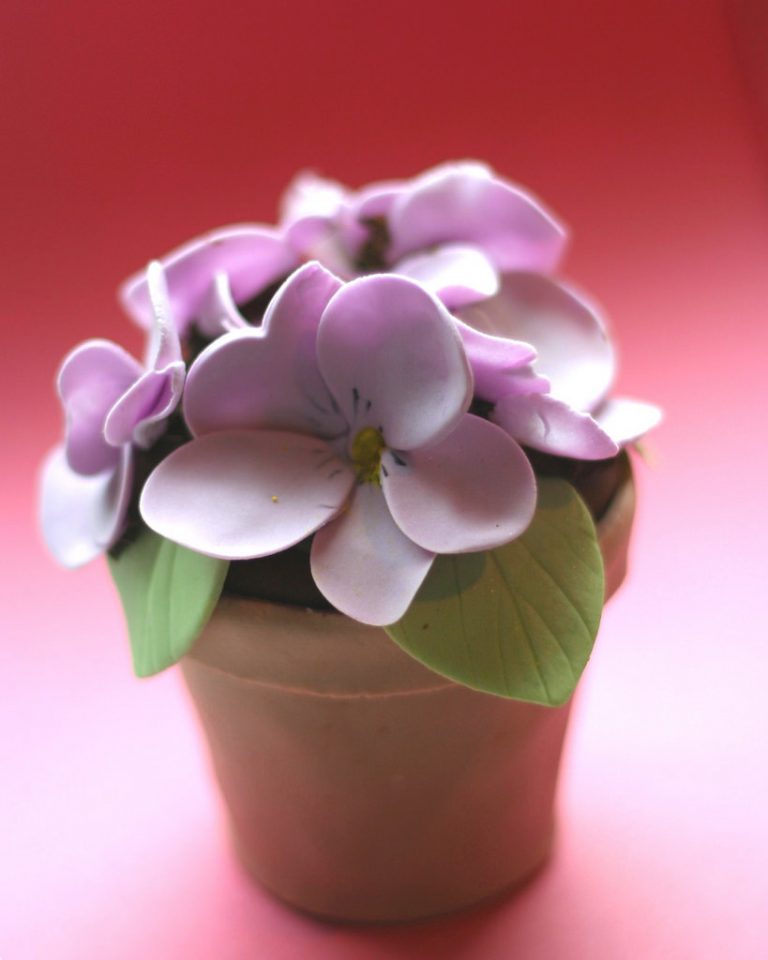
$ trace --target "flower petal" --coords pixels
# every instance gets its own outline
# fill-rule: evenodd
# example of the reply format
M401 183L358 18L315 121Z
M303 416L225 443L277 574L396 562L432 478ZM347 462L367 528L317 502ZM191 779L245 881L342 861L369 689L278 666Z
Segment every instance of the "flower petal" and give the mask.
M332 400L318 369L316 353L317 329L323 309L342 283L317 263L310 263L296 271L282 286L269 306L261 327L238 330L220 337L199 356L189 371L184 396L184 413L192 433L199 435L230 428L257 428L286 429L326 437L336 436L347 426L333 409Z
M663 415L661 409L652 404L628 398L611 398L599 407L594 416L601 428L620 446L634 442L659 424Z
M71 470L84 475L96 475L105 470L114 470L120 457L117 452L105 439L103 433L105 417L116 401L141 375L143 370L140 364L118 345L104 340L91 340L74 349L65 359L58 377L58 390L66 415L66 455Z
M618 447L611 438L595 421L589 414L578 412L554 397L544 394L533 393L526 395L503 397L496 405L490 418L522 444L550 454L586 460L606 459L618 454Z
M377 181L363 187L355 193L350 202L351 210L358 221L363 222L388 216L392 206L396 200L409 186L408 181L404 180Z
M358 220L372 219L389 216L392 207L399 196L411 190L415 181L421 182L429 177L436 178L446 172L463 172L469 174L474 173L484 176L492 175L491 167L477 161L461 161L441 164L424 172L411 180L391 180L374 182L359 189L351 199L351 208Z
M162 423L173 411L181 398L185 374L184 362L171 363L166 370L150 370L144 373L119 399L107 415L104 426L104 438L115 447L126 443L134 442L141 447L149 447L162 431Z
M339 224L325 223L318 225L317 229L307 227L305 232L305 222L303 221L288 229L288 239L300 258L305 261L316 260L340 278L349 279L355 276L355 268L351 251L358 246L347 246L344 234ZM366 234L361 230L358 243L364 242Z
M189 242L163 257L161 261L165 270L172 309L179 333L183 335L191 322L196 318L207 295L212 281L217 273L224 272L229 276L233 296L238 303L249 299L293 269L298 261L279 231L265 226L245 224L222 228ZM141 326L148 327L153 319L146 275L144 271L126 280L120 291L120 298L126 310Z
M150 340L147 358L147 367L159 370L171 364L182 360L182 352L178 334L172 312L166 278L161 264L155 260L148 266L146 275L148 295L153 315Z
M413 280L393 275L373 275L350 282L334 295L323 314L318 332L317 353L320 371L351 428L350 439L364 426L380 429L389 447L407 450L435 440L452 428L470 404L473 380L461 341L453 321L443 306Z
M216 274L207 295L202 302L197 320L197 325L201 332L210 337L215 338L228 331L251 327L242 315L232 295L229 279L226 273L221 272Z
M356 486L349 508L315 534L311 551L311 568L314 579L321 592L338 610L363 623L374 625L384 625L395 622L404 614L427 574L434 559L434 554L419 547L404 535L392 518L380 488L375 483Z
M343 506L355 479L350 469L335 457L329 446L313 437L276 431L227 431L203 436L177 449L158 466L145 483L140 502L141 515L150 527L167 538L202 553L226 559L246 559L275 554L299 542L333 517Z
M615 370L615 358L602 321L596 310L585 300L563 284L537 274L517 272L503 275L501 292L494 298L465 308L458 314L468 325L485 332L524 341L531 344L537 351L536 371L550 380L552 395L580 410L592 410L606 394L612 382Z
M287 241L293 250L304 259L316 259L339 276L350 277L354 275L353 263L354 253L366 239L366 228L351 215L349 208L350 192L340 183L320 177L310 171L298 175L288 187L281 205L281 220Z
M382 488L394 520L408 537L424 548L437 553L457 553L492 549L519 536L531 522L536 504L536 485L533 471L525 454L517 443L497 426L476 416L466 415L452 433L437 444L410 453L402 459L385 455Z
M436 296L449 308L458 308L493 296L498 292L499 282L496 269L487 256L478 248L460 244L446 244L431 252L407 257L393 267L393 272L415 279Z
M40 519L43 536L47 546L58 562L67 567L81 566L111 547L116 541L121 533L131 492L132 464L130 447L125 446L118 454L118 468L89 476L79 475L69 467L63 447L57 447L48 457L43 467L41 482L41 510Z
M390 211L389 226L392 242L390 254L393 263L409 253L445 243L466 242L480 246L500 270L527 269L547 272L555 268L562 254L566 239L564 228L531 195L499 178L493 176L488 169L476 164L448 165L429 172L416 179L408 189L396 199Z
M539 391L549 391L549 381L535 374L529 364L536 358L536 352L529 344L480 332L455 319L474 377L474 393L476 398L492 402L511 390L510 377L513 373L516 384L523 375L527 383L526 392L535 389Z
M334 219L345 202L348 194L347 189L339 182L321 177L311 171L302 171L290 183L283 196L280 206L281 221L286 224L315 219L326 221Z

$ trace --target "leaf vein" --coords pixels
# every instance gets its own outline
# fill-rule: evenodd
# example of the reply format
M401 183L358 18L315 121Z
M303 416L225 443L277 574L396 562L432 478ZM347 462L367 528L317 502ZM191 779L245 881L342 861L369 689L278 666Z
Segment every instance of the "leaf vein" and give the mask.
M536 673L543 688L548 701L552 702L552 697L547 680L540 662L533 642L527 628L526 621L522 613L516 592L507 577L507 572L499 561L495 551L491 551L490 555L499 574L507 589L509 596L516 611L522 634L529 649Z
M571 659L557 633L549 624L536 606L524 597L521 597L522 602L530 609L541 624L548 635L552 638L562 654L568 667L569 672L575 684L578 678L575 672Z
M513 692L513 686L505 653L505 646L502 637L503 610L501 593L497 593L497 601L495 607L495 622L497 642L505 689L511 695Z
M584 615L571 596L546 566L525 543L521 543L522 547L529 556L538 567L547 577L559 593L563 596L575 613L588 635L593 636L593 630L587 623Z
M477 669L471 647L467 635L463 596L461 589L456 562L452 557L451 559L451 568L453 573L456 593L459 609L459 615L461 626L461 634L467 657L471 675L475 683L478 683L478 676Z

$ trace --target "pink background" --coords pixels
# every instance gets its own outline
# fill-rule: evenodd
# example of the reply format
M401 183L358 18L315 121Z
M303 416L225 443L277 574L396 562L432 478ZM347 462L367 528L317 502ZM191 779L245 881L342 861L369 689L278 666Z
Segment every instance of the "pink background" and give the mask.
M766 446L768 326L768 141L765 137L768 74L759 56L767 19L758 1L724 5L711 0L584 0L578 3L392 1L377 7L354 0L160 4L7 0L0 29L3 110L2 396L2 506L0 688L0 957L4 960L261 958L494 960L498 958L754 958L768 956L766 770ZM560 846L551 866L517 898L456 918L398 930L336 928L297 917L243 879L229 852L222 814L176 672L142 683L132 679L118 604L101 563L74 574L58 570L42 549L34 528L35 470L61 428L50 382L63 352L85 336L111 336L136 350L139 338L114 305L114 287L148 258L213 225L274 217L277 195L297 168L309 165L354 184L466 156L483 158L543 196L575 229L567 274L601 299L622 351L621 389L663 403L668 419L649 444L651 464L638 469L641 496L630 583L610 606L582 692L563 783Z

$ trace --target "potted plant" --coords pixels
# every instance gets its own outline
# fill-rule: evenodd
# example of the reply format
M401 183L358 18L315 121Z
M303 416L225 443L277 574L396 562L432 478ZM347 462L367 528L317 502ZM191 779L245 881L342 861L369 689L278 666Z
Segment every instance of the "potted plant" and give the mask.
M66 438L46 461L42 476L41 527L55 557L72 567L105 553L124 605L136 673L146 677L179 661L201 718L241 859L253 875L286 901L317 914L351 920L402 920L454 910L517 884L543 863L551 844L555 784L571 696L592 649L604 601L622 580L635 496L626 449L658 421L659 411L649 404L610 396L615 357L603 321L588 300L553 276L565 247L566 231L540 203L478 162L446 164L408 181L385 182L354 191L310 175L299 176L286 194L279 226L240 225L215 231L163 257L123 284L120 297L129 314L147 330L147 353L141 364L113 343L94 339L70 352L59 373L58 390L66 417Z

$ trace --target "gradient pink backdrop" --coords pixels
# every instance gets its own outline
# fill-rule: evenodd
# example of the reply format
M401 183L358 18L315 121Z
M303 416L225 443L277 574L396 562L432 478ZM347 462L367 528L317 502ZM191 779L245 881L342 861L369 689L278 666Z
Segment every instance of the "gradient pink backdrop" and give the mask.
M759 52L767 31L759 3L722 4L711 0L586 0L576 3L390 1L378 7L352 0L159 4L6 0L0 25L2 121L2 507L0 685L0 957L4 960L168 960L436 958L443 960L768 957L766 769L766 446L768 327L768 173ZM552 865L516 899L452 919L399 930L338 929L297 917L245 882L230 854L222 814L178 677L172 672L142 684L132 679L118 604L101 563L74 574L58 570L41 549L34 525L34 472L61 428L51 382L62 353L85 336L109 336L135 349L139 338L114 306L115 285L148 258L213 225L274 216L278 194L294 171L308 165L353 184L467 156L481 157L542 195L575 229L567 274L604 302L622 350L621 389L663 403L668 419L651 440L651 465L639 467L640 504L631 581L610 607L582 692L563 785L560 845Z

